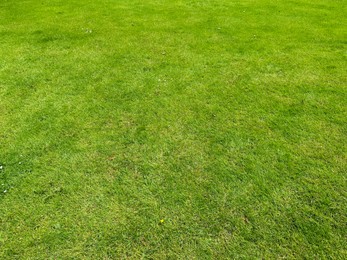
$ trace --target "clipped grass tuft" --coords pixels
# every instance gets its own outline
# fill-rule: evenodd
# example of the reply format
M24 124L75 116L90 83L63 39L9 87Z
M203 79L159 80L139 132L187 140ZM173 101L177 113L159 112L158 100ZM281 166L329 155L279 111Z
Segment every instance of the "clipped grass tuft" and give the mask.
M342 1L272 1L128 0L14 1L0 1L0 259L183 259L277 258L342 259L347 258L346 237L347 101L346 8Z

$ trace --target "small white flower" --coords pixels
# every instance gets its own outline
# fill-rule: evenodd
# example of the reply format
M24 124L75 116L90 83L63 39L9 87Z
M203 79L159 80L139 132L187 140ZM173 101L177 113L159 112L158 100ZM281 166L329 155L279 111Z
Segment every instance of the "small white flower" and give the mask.
M0 165L0 170L4 169L2 168L4 167Z
M7 193L7 190L2 191L5 193Z

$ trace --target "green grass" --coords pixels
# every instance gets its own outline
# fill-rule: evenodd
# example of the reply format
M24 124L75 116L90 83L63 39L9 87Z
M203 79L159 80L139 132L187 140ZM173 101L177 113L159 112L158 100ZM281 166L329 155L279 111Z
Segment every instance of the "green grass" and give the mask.
M345 0L249 1L215 0L50 0L4 1L0 1L0 166L0 259L189 259L268 258L347 259L347 213L347 72L347 4Z

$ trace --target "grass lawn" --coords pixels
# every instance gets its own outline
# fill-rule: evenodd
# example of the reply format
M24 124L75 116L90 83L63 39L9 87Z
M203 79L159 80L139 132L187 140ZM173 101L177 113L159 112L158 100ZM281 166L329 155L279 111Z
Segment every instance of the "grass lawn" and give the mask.
M264 258L347 259L347 253L347 23L347 2L343 0L277 0L236 1L230 0L73 0L1 0L0 8L0 259L197 259Z

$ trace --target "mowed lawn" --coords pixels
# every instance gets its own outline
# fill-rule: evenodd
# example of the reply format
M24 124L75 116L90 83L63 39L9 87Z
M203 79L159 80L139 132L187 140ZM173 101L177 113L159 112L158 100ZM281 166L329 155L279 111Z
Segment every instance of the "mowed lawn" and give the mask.
M347 254L347 9L345 0L248 1L210 0L1 0L0 5L0 259L277 259L282 258L331 259L347 259Z

